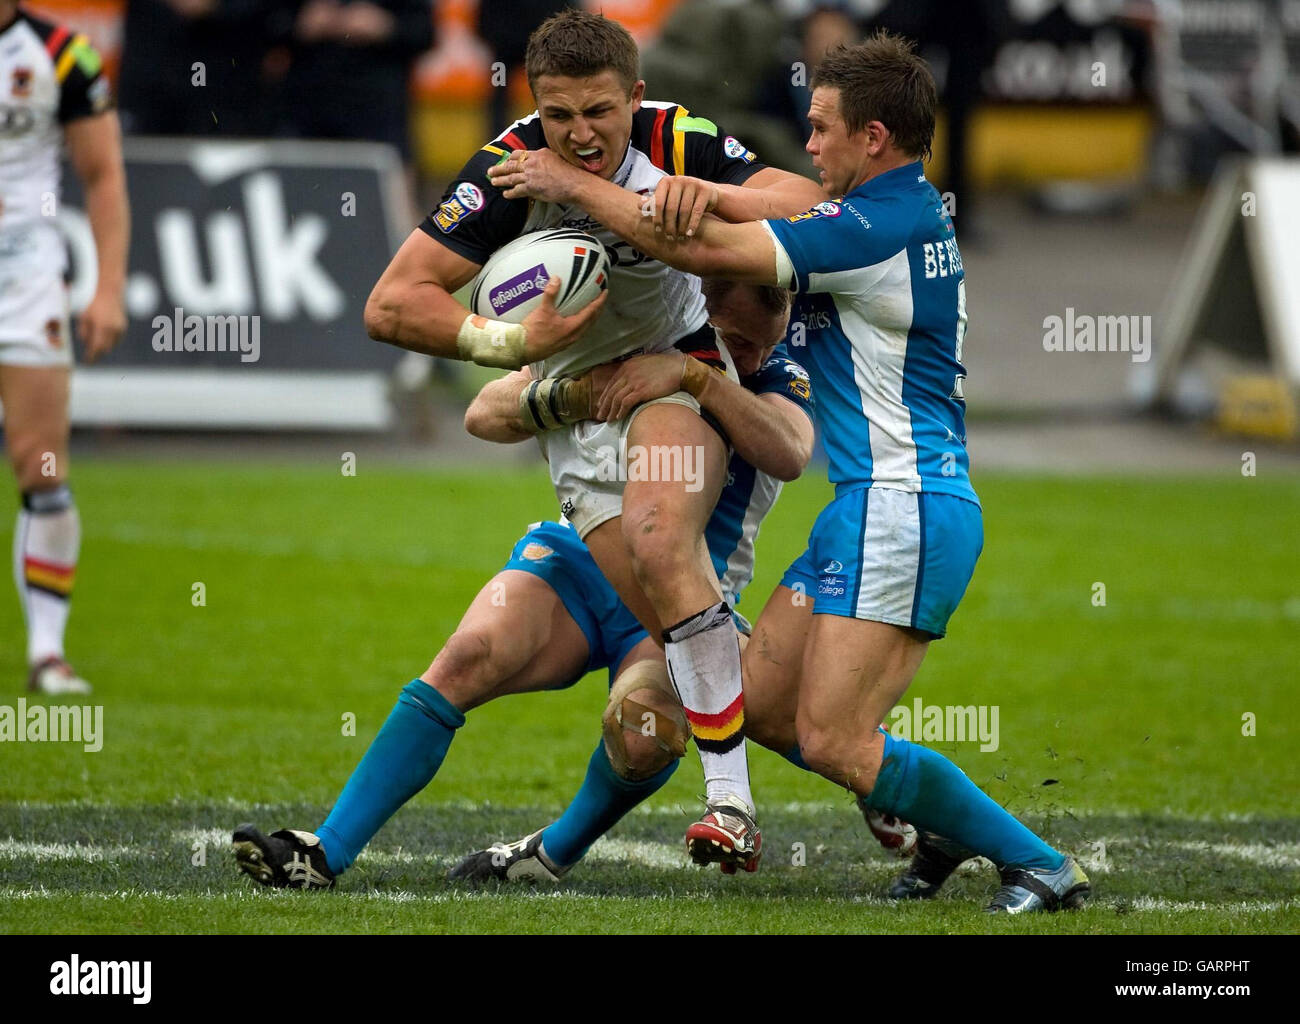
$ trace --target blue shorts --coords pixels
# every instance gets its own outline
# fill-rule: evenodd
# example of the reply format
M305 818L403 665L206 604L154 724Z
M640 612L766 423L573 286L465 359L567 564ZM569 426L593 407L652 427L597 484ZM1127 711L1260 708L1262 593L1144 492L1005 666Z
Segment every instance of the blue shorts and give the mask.
M781 584L813 597L813 614L830 614L916 628L936 638L944 637L949 620L967 588L983 545L982 513L977 503L948 494L916 493L881 487L864 487L840 494L822 511L812 529L808 548L783 576Z
M516 544L504 569L528 572L543 580L556 592L566 610L581 629L589 644L589 658L585 673L608 667L611 679L630 650L649 635L609 584L575 529L557 522L536 523ZM571 686L578 681L579 675L556 688Z

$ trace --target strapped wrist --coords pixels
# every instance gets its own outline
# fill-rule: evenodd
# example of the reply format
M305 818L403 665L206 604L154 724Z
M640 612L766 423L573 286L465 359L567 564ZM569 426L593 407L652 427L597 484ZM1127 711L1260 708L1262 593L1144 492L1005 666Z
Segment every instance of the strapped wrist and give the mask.
M591 378L585 375L579 379L552 377L529 382L520 394L519 415L524 428L534 434L590 418L591 408Z
M511 324L470 314L462 324L457 336L457 350L461 359L474 362L480 365L518 371L523 365L527 332L523 324Z
M682 389L699 400L708 384L711 371L703 362L689 355L685 355L680 384Z

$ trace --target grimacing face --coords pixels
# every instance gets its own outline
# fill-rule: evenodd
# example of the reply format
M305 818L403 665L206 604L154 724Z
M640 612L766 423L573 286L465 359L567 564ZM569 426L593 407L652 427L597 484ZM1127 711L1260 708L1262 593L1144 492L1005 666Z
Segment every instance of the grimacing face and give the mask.
M712 302L709 307L709 319L718 332L731 355L739 375L744 377L754 374L770 356L785 335L790 313L773 314L758 304L753 287L741 284L730 289L722 299Z
M644 92L644 81L635 82L630 97L613 70L607 69L593 76L578 78L556 75L541 75L534 83L534 96L548 146L567 162L606 179L611 179L623 160L630 138L634 114L639 110Z

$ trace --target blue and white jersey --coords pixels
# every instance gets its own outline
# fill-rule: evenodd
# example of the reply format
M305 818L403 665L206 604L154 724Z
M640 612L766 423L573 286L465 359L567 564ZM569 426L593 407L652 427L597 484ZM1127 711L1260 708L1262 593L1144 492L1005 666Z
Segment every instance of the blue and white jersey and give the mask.
M925 178L920 161L875 176L839 200L824 202L792 218L763 222L776 244L778 279L798 291L792 318L792 333L801 329L806 348L793 348L806 363L818 394L819 420L837 494L867 485L914 492L945 493L979 502L970 482L964 416L962 348L966 322L964 273L951 222L934 187Z
M782 481L757 469L733 451L729 462L727 479L705 531L705 540L725 598L732 607L736 606L745 587L752 581L754 569L754 545L762 520L773 506L783 486ZM756 395L777 394L793 402L812 419L814 411L809 375L802 366L788 358L783 342L753 375L739 379L741 384Z

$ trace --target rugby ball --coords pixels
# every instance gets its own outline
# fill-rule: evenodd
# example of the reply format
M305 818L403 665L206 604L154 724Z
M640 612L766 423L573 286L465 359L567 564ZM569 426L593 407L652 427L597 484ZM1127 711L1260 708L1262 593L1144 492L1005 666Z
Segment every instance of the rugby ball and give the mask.
M585 232L572 229L551 229L524 234L494 253L473 282L470 304L474 312L490 319L518 323L540 304L543 290L552 277L558 276L562 283L555 304L560 315L573 315L595 300L608 284L610 265L608 254L600 241Z

